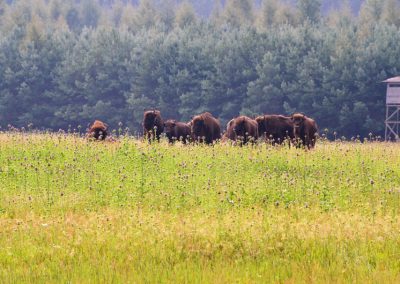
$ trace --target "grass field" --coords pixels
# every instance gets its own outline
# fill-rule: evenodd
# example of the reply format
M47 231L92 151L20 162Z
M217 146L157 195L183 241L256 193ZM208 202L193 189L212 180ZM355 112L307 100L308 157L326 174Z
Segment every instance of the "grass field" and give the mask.
M387 143L322 142L312 151L259 144L254 147L234 147L229 145L203 146L169 145L165 142L151 145L126 137L112 143L92 142L72 135L5 133L0 135L0 275L1 283L239 283L319 283L323 282L400 283L400 145Z

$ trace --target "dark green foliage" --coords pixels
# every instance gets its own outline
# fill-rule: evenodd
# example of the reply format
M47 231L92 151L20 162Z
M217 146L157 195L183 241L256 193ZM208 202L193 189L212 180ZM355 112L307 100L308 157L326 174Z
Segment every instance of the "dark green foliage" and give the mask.
M238 1L244 5L240 13L232 5L222 8L220 22L216 17L211 20L201 19L194 14L188 1L178 8L179 13L174 14L174 5L158 6L151 1L143 1L139 7L127 7L120 3L107 12L94 0L81 1L79 5L72 2L51 1L46 5L37 0L37 9L33 10L28 6L3 6L1 18L0 57L0 125L4 127L9 124L21 127L33 123L34 127L55 129L81 126L85 127L95 119L103 120L115 129L120 122L134 130L140 130L144 108L159 108L163 117L187 121L195 114L209 111L219 118L223 124L238 114L253 115L268 113L290 114L295 111L304 112L316 119L321 130L327 128L347 137L383 133L385 86L379 82L398 73L400 68L400 33L393 21L387 21L388 13L365 28L363 19L351 19L349 15L326 21L319 12L320 1L299 1L292 25L282 25L279 18L285 10L278 0L274 2L274 17L253 21L250 15L258 11L247 1ZM234 23L224 20L229 6L231 12L239 13L244 19L237 18Z
M131 83L132 77L128 70L130 65L131 57L130 53L133 46L133 38L129 33L119 32L113 29L100 29L96 31L88 30L84 30L76 40L75 44L67 53L63 64L58 67L58 100L59 106L55 116L61 120L73 125L81 124L96 119L100 119L106 121L112 125L116 125L120 122L128 122L129 116L125 95L129 90Z

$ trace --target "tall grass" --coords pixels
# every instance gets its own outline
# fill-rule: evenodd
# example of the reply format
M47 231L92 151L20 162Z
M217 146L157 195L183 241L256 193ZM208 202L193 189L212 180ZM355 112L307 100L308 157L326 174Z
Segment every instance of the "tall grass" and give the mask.
M400 145L375 142L362 144L353 142L321 143L312 151L266 145L235 147L228 145L205 146L201 145L168 145L165 141L151 145L125 136L113 143L91 142L73 135L49 134L3 133L0 137L0 279L4 282L112 282L185 283L348 282L400 282Z

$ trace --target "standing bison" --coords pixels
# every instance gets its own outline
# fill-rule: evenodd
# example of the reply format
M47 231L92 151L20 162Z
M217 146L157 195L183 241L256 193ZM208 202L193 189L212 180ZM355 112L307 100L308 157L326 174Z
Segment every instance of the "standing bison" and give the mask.
M197 141L201 143L211 144L215 141L221 138L221 134L220 125L219 121L215 118L210 114L210 113L206 112L199 115L193 117L191 124L191 133L194 141Z
M318 130L316 122L312 119L301 113L294 113L291 117L292 123L293 121L294 135L297 143L300 143L309 149L314 147L317 138L317 134Z
M258 130L258 125L256 121L246 116L240 116L228 122L227 131L227 137L232 140L236 141L240 140L241 144L246 144L251 141L254 142L258 139L259 135Z
M144 112L143 123L142 121L144 135L148 140L150 142L153 140L157 139L159 142L161 133L164 131L164 126L160 111L156 110L150 110Z
M164 131L170 143L172 143L177 140L179 140L186 144L190 138L191 134L191 129L189 125L185 123L181 122L177 122L176 120L167 120L164 124Z
M236 141L236 135L233 129L234 127L234 119L231 119L227 124L226 128L226 132L224 134L222 138L223 143L224 142L228 140Z
M88 133L88 137L93 138L94 138L97 140L105 140L106 136L107 138L108 132L107 134L108 125L99 120L95 120L93 124L90 127Z
M291 118L281 115L264 115L256 118L259 134L260 136L265 135L266 139L271 141L274 145L275 143L282 144L285 140L289 141L294 138L293 126L293 122Z

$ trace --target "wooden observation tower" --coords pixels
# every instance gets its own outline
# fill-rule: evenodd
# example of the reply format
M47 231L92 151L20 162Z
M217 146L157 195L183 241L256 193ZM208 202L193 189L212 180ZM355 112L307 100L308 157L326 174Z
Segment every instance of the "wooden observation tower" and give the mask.
M385 130L385 141L399 141L400 121L400 76L396 77L390 78L382 82L387 84L386 103L386 109Z

